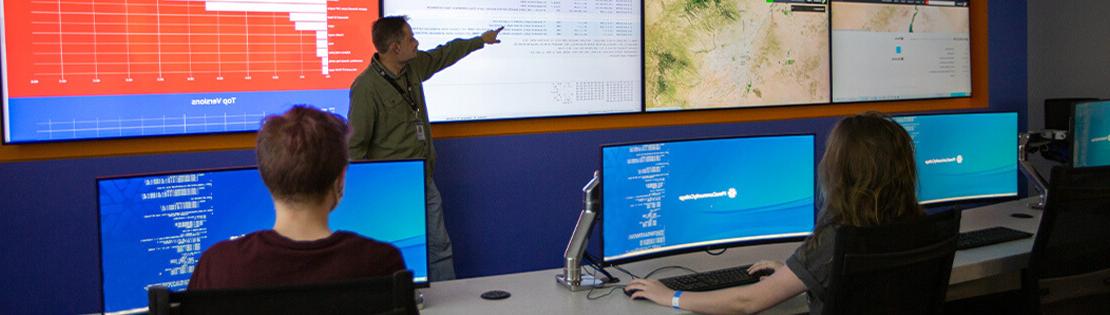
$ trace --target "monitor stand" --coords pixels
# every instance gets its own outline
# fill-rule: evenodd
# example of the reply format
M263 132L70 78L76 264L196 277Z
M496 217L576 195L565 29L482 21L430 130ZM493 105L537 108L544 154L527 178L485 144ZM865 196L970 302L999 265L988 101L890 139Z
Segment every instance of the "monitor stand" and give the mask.
M579 291L602 287L607 282L588 274L580 275L576 285L574 281L569 281L564 274L556 274L556 281L571 291Z
M595 171L592 178L582 190L584 194L584 206L564 253L564 267L561 274L555 276L556 282L572 291L578 291L601 287L608 281L582 272L581 264L584 254L597 214L596 209L600 200L597 189L600 179L599 171Z

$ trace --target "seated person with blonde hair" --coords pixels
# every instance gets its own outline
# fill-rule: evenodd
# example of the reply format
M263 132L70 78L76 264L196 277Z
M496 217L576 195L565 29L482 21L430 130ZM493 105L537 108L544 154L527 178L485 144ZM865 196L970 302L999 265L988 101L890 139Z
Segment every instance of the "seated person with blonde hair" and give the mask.
M257 158L259 171L274 200L275 220L272 230L257 231L235 239L221 241L204 252L189 282L189 289L212 289L241 288L320 283L388 275L406 268L399 250L389 244L377 241L346 231L333 232L329 225L329 215L342 199L348 159L348 127L343 118L314 108L298 105L283 114L266 117L257 138Z

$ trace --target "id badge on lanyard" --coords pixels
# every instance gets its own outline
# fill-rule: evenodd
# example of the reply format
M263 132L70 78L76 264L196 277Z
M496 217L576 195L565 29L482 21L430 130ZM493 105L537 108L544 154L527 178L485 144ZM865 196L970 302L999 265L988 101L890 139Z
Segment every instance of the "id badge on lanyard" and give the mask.
M410 103L410 105L413 110L414 117L413 121L416 138L420 141L426 141L427 137L426 132L421 114L421 109L409 96L412 92L410 86L408 90L409 93L405 95L406 101Z
M416 134L417 139L421 141L426 141L426 136L423 124L420 122L416 122L415 126Z
M415 116L413 121L416 133L416 138L420 141L426 141L427 138L425 128L422 120L420 116L420 111L418 107L414 112L414 116Z

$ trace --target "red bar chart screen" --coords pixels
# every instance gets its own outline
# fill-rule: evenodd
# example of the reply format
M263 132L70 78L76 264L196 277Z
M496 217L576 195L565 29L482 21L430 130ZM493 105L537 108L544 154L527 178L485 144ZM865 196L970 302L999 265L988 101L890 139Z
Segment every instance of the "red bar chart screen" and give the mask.
M225 124L213 130L209 116L233 116L253 126L232 126L229 130L256 130L258 118L265 113L279 112L290 104L307 103L345 114L347 87L366 65L374 52L370 34L371 23L378 17L378 1L332 0L32 0L28 1L3 1L5 142L13 142L205 132L218 132L229 127ZM127 125L132 120L140 121L139 127ZM194 128L192 119L201 119Z

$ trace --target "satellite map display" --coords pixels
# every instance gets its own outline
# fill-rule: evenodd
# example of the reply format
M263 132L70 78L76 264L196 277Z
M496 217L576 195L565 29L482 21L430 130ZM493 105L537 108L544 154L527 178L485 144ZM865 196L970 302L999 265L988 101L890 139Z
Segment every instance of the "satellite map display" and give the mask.
M822 1L714 0L646 0L644 4L644 47L646 107L648 111L825 103L830 101L830 73L828 5Z

